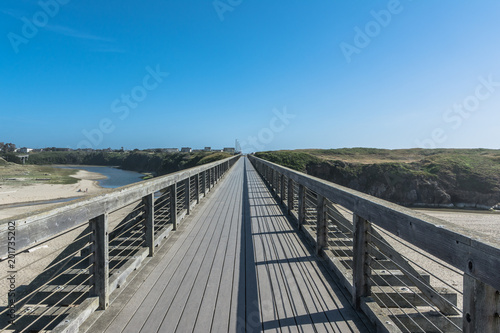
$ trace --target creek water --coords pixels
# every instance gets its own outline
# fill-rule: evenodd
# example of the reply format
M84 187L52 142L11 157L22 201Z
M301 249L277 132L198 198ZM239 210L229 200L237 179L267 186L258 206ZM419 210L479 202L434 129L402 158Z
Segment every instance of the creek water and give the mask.
M137 172L119 169L114 167L98 166L61 166L61 168L72 169L77 169L102 174L108 178L98 180L100 186L106 188L116 188L134 183L141 181L144 175Z

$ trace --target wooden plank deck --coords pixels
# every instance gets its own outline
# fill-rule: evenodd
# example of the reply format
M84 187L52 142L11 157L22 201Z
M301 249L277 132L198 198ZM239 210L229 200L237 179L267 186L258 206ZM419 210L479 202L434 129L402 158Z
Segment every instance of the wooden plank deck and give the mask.
M219 184L179 227L156 253L121 291L107 310L96 314L98 318L88 331L95 332L258 332L369 332L373 331L365 317L354 310L332 277L297 234L248 160L242 157Z

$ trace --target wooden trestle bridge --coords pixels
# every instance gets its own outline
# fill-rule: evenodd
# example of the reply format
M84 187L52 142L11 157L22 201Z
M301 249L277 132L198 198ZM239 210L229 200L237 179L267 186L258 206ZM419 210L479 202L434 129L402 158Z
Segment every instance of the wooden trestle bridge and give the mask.
M236 156L231 158L120 188L104 194L75 201L44 212L1 221L1 311L0 330L7 332L385 332L500 332L500 248L496 240L466 232L449 223L251 156Z

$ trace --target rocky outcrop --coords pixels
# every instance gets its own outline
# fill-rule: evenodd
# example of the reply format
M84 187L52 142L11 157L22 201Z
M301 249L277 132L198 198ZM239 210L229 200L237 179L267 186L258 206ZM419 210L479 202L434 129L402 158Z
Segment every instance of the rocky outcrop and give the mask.
M463 170L459 168L438 170L432 173L422 171L422 163L407 164L397 163L357 164L338 161L327 161L319 163L309 163L306 168L308 174L396 203L407 206L472 208L485 209L498 208L500 201L500 183L497 178L484 177L469 170Z

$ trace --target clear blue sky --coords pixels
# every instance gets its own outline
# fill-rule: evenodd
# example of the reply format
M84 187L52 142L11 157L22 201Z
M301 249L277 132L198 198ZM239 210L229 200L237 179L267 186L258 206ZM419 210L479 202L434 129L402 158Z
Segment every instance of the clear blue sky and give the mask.
M198 0L98 1L42 0L43 6L34 0L3 0L0 6L0 141L36 148L45 146L106 148L201 147L205 146L220 147L233 146L237 138L246 151L305 148L370 147L389 148L408 148L422 146L500 148L500 2L494 0L474 1L372 1L280 0L274 1L238 0L204 1Z

